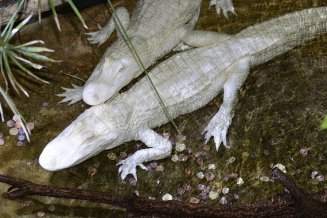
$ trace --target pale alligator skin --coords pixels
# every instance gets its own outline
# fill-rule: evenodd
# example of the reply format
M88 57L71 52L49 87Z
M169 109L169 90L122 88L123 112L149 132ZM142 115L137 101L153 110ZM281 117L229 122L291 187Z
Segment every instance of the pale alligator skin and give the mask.
M155 61L170 52L173 48L184 49L194 46L202 46L197 43L193 44L194 40L188 41L193 35L193 30L197 21L200 12L201 0L140 0L130 20L128 12L125 8L117 8L116 12L139 54L144 65L147 68L152 65ZM72 104L82 99L86 103L90 105L96 105L104 102L113 96L133 79L142 73L139 67L122 36L118 33L118 40L109 47L83 87L73 85L73 88L64 88L65 92L57 96L66 97L60 102L69 102ZM96 32L89 33L89 41L94 44L102 44L108 39L116 27L116 22L114 18L111 18L107 25ZM227 11L235 13L231 0L210 0L210 6L215 5L218 14L222 13L227 17Z
M285 15L260 24L251 26L226 40L217 41L210 37L206 38L207 42L213 44L204 47L188 50L175 55L155 67L149 74L163 99L171 116L175 118L183 114L189 113L203 107L223 90L223 102L218 112L213 117L204 131L206 142L213 136L217 151L221 143L227 146L226 134L233 118L233 107L236 103L238 91L247 77L251 67L264 63L285 52L318 36L327 33L327 7L322 7L303 10ZM95 155L104 150L113 148L131 140L139 140L149 147L148 149L141 149L120 162L119 172L123 180L130 173L136 178L136 167L139 166L145 169L143 162L165 158L171 154L172 146L170 142L151 129L169 122L162 109L146 78L143 78L128 91L118 95L109 102L89 108L83 113L68 127L46 146L40 157L39 162L44 169L51 171L64 169L75 165Z

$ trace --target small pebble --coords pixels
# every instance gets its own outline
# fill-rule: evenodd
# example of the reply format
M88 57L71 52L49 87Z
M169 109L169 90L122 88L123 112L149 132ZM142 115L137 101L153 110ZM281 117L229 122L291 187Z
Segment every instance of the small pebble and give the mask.
M18 129L18 134L25 134L24 130L21 128Z
M225 187L222 189L222 193L225 194L227 194L229 192L229 188Z
M323 175L320 175L315 178L315 179L320 182L323 182L325 179Z
M198 190L202 191L206 189L206 186L203 184L199 184L197 188L198 188Z
M171 194L167 193L168 194L163 195L162 200L164 201L168 201L173 200L173 198Z
M279 163L278 162L275 166L274 164L274 169L276 167L280 169L282 172L286 173L286 167L283 165Z
M230 164L234 162L236 158L234 157L230 157L226 162Z
M188 156L184 155L185 154L180 154L178 157L179 161L184 162L188 160Z
M3 143L5 143L3 138L0 138L0 144L1 146L5 144Z
M10 127L10 128L15 126L15 122L12 120L8 120L7 122L7 126Z
M177 152L181 152L185 150L186 149L186 145L183 143L177 143L175 147L175 149Z
M209 151L210 150L210 146L206 144L207 145L205 145L201 148L205 151Z
M164 166L162 165L157 166L155 167L155 171L159 172L163 172L164 170Z
M208 167L209 170L215 170L216 169L216 165L214 164L209 164Z
M309 149L305 147L303 148L301 148L299 152L303 157L306 157L308 154Z
M220 201L220 202L222 205L226 205L228 203L226 197L222 197Z
M244 184L244 180L240 177L238 178L237 178L236 182L238 186L242 186Z
M13 121L17 122L21 121L21 117L20 116L16 114L16 115L13 116Z
M16 145L19 146L19 147L24 145L25 144L21 141L18 141Z
M201 166L202 166L204 162L203 160L204 159L200 157L196 159L197 164Z
M265 182L269 182L270 180L270 178L266 176L262 176L258 179L261 181Z
M172 154L171 161L172 161L176 163L179 159L178 155L174 154L173 156Z
M54 205L50 205L48 208L48 211L52 212L56 210L54 209L56 209Z
M192 196L189 202L190 203L197 204L201 201L197 198L193 197Z
M219 193L214 191L210 191L209 194L209 198L212 200L214 200L218 198L219 197Z
M18 133L18 129L14 127L10 129L9 132L10 135L17 135Z
M15 125L16 128L18 129L22 127L22 123L20 122L16 122Z
M38 211L40 212L37 212L36 216L37 214L37 217L44 217L45 215L46 214L42 211Z
M207 180L207 181L211 181L215 178L215 174L214 174L211 172L207 172L206 171L205 176Z
M208 194L206 192L202 192L201 191L200 196L202 200L206 200L208 198Z
M18 140L20 141L24 141L26 139L25 135L21 134L22 135L18 135Z
M110 152L107 156L109 160L116 160L117 156L116 154L111 152L111 154Z
M177 194L181 196L185 193L185 189L182 188L178 188L177 190Z
M199 172L195 175L200 179L203 179L204 177L204 173L203 172Z
M311 174L311 178L314 179L316 179L314 178L318 175L318 171L313 171Z
M135 190L134 193L138 198L140 195L140 194L138 190Z
M30 130L30 131L34 129L35 126L34 123L30 123L32 122L26 124L26 128Z

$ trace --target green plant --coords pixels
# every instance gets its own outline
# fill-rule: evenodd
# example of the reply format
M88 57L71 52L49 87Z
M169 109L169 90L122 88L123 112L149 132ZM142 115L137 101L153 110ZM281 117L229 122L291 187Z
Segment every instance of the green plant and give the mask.
M72 0L66 0L73 10L74 12L81 22L83 24L84 28L88 29L88 28L85 23L85 22L76 6L75 5ZM59 31L61 30L59 21L53 2L53 0L48 0L49 5L53 14L55 21L56 24ZM38 10L39 22L41 22L41 0L38 0Z
M25 131L28 141L29 139L29 132L26 130L25 125L26 121L16 107L14 103L10 97L8 93L9 84L15 91L19 96L21 91L28 97L28 93L20 83L16 80L15 75L12 69L12 66L15 66L17 70L21 73L25 73L29 76L35 79L44 83L49 83L37 76L31 71L27 68L33 68L38 70L44 67L30 60L32 59L40 61L45 61L56 62L52 59L38 53L45 52L53 52L53 50L43 47L38 46L38 47L31 45L40 44L44 44L44 42L40 40L35 40L25 43L18 45L14 45L10 43L10 42L18 31L24 26L26 25L32 16L32 14L30 15L15 27L14 26L15 21L17 17L18 13L22 8L24 4L24 0L20 0L18 3L18 7L16 11L11 18L3 30L0 30L0 70L3 81L4 80L6 88L4 89L0 85L0 93L13 113L18 115L22 118L23 130ZM1 118L3 119L3 114L1 114ZM2 113L2 107L0 110Z

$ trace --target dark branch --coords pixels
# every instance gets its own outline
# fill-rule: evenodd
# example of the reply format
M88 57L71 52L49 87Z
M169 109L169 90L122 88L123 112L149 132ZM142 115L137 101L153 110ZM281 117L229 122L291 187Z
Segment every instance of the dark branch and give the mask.
M277 197L263 203L242 205L228 205L216 207L194 204L184 203L176 201L163 202L161 201L155 201L139 197L135 197L125 198L108 193L92 191L83 189L74 189L36 184L29 181L8 176L0 175L0 182L11 185L7 192L8 199L16 199L34 195L64 198L78 199L104 203L119 206L125 208L131 213L140 215L144 215L175 216L211 217L259 217L297 217L307 213L304 206L302 211L298 209L297 205L302 205L313 200L303 195L302 191L292 183L288 181L283 173L275 169L273 173L276 178L281 181L294 197L294 201L288 198ZM311 211L313 207L323 215L326 211L326 205L315 201L317 205L307 208ZM315 208L318 205L319 209Z

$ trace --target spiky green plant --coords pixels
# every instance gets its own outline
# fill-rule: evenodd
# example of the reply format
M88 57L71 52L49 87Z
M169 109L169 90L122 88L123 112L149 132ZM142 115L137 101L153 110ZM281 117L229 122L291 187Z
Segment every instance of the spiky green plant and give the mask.
M75 5L72 0L66 0L73 10L74 12L81 22L83 24L84 28L88 29L88 28L84 20L79 11ZM49 5L51 10L53 14L53 16L55 20L55 22L59 31L61 30L59 21L53 2L53 0L48 0ZM41 21L41 0L38 0L38 8L39 24Z
M24 26L26 25L32 16L32 14L30 15L15 27L14 26L15 21L17 17L18 13L22 8L24 4L24 0L20 0L16 11L2 31L0 28L0 70L3 81L4 80L6 88L4 89L0 85L0 93L13 113L18 115L22 118L23 130L24 130L28 140L29 140L29 133L26 129L24 125L26 121L16 107L14 103L7 92L10 85L15 91L19 95L21 91L28 97L28 93L20 83L16 80L14 72L11 67L14 66L22 72L26 74L35 79L44 83L49 83L42 79L29 70L28 68L33 68L38 70L44 67L30 60L32 59L40 61L56 62L56 61L38 53L45 52L53 52L53 50L44 47L36 46L31 46L37 44L44 44L44 42L40 40L35 40L25 43L18 45L14 45L10 43L10 42L18 31ZM1 116L3 121L3 113ZM0 112L3 110L0 108Z

